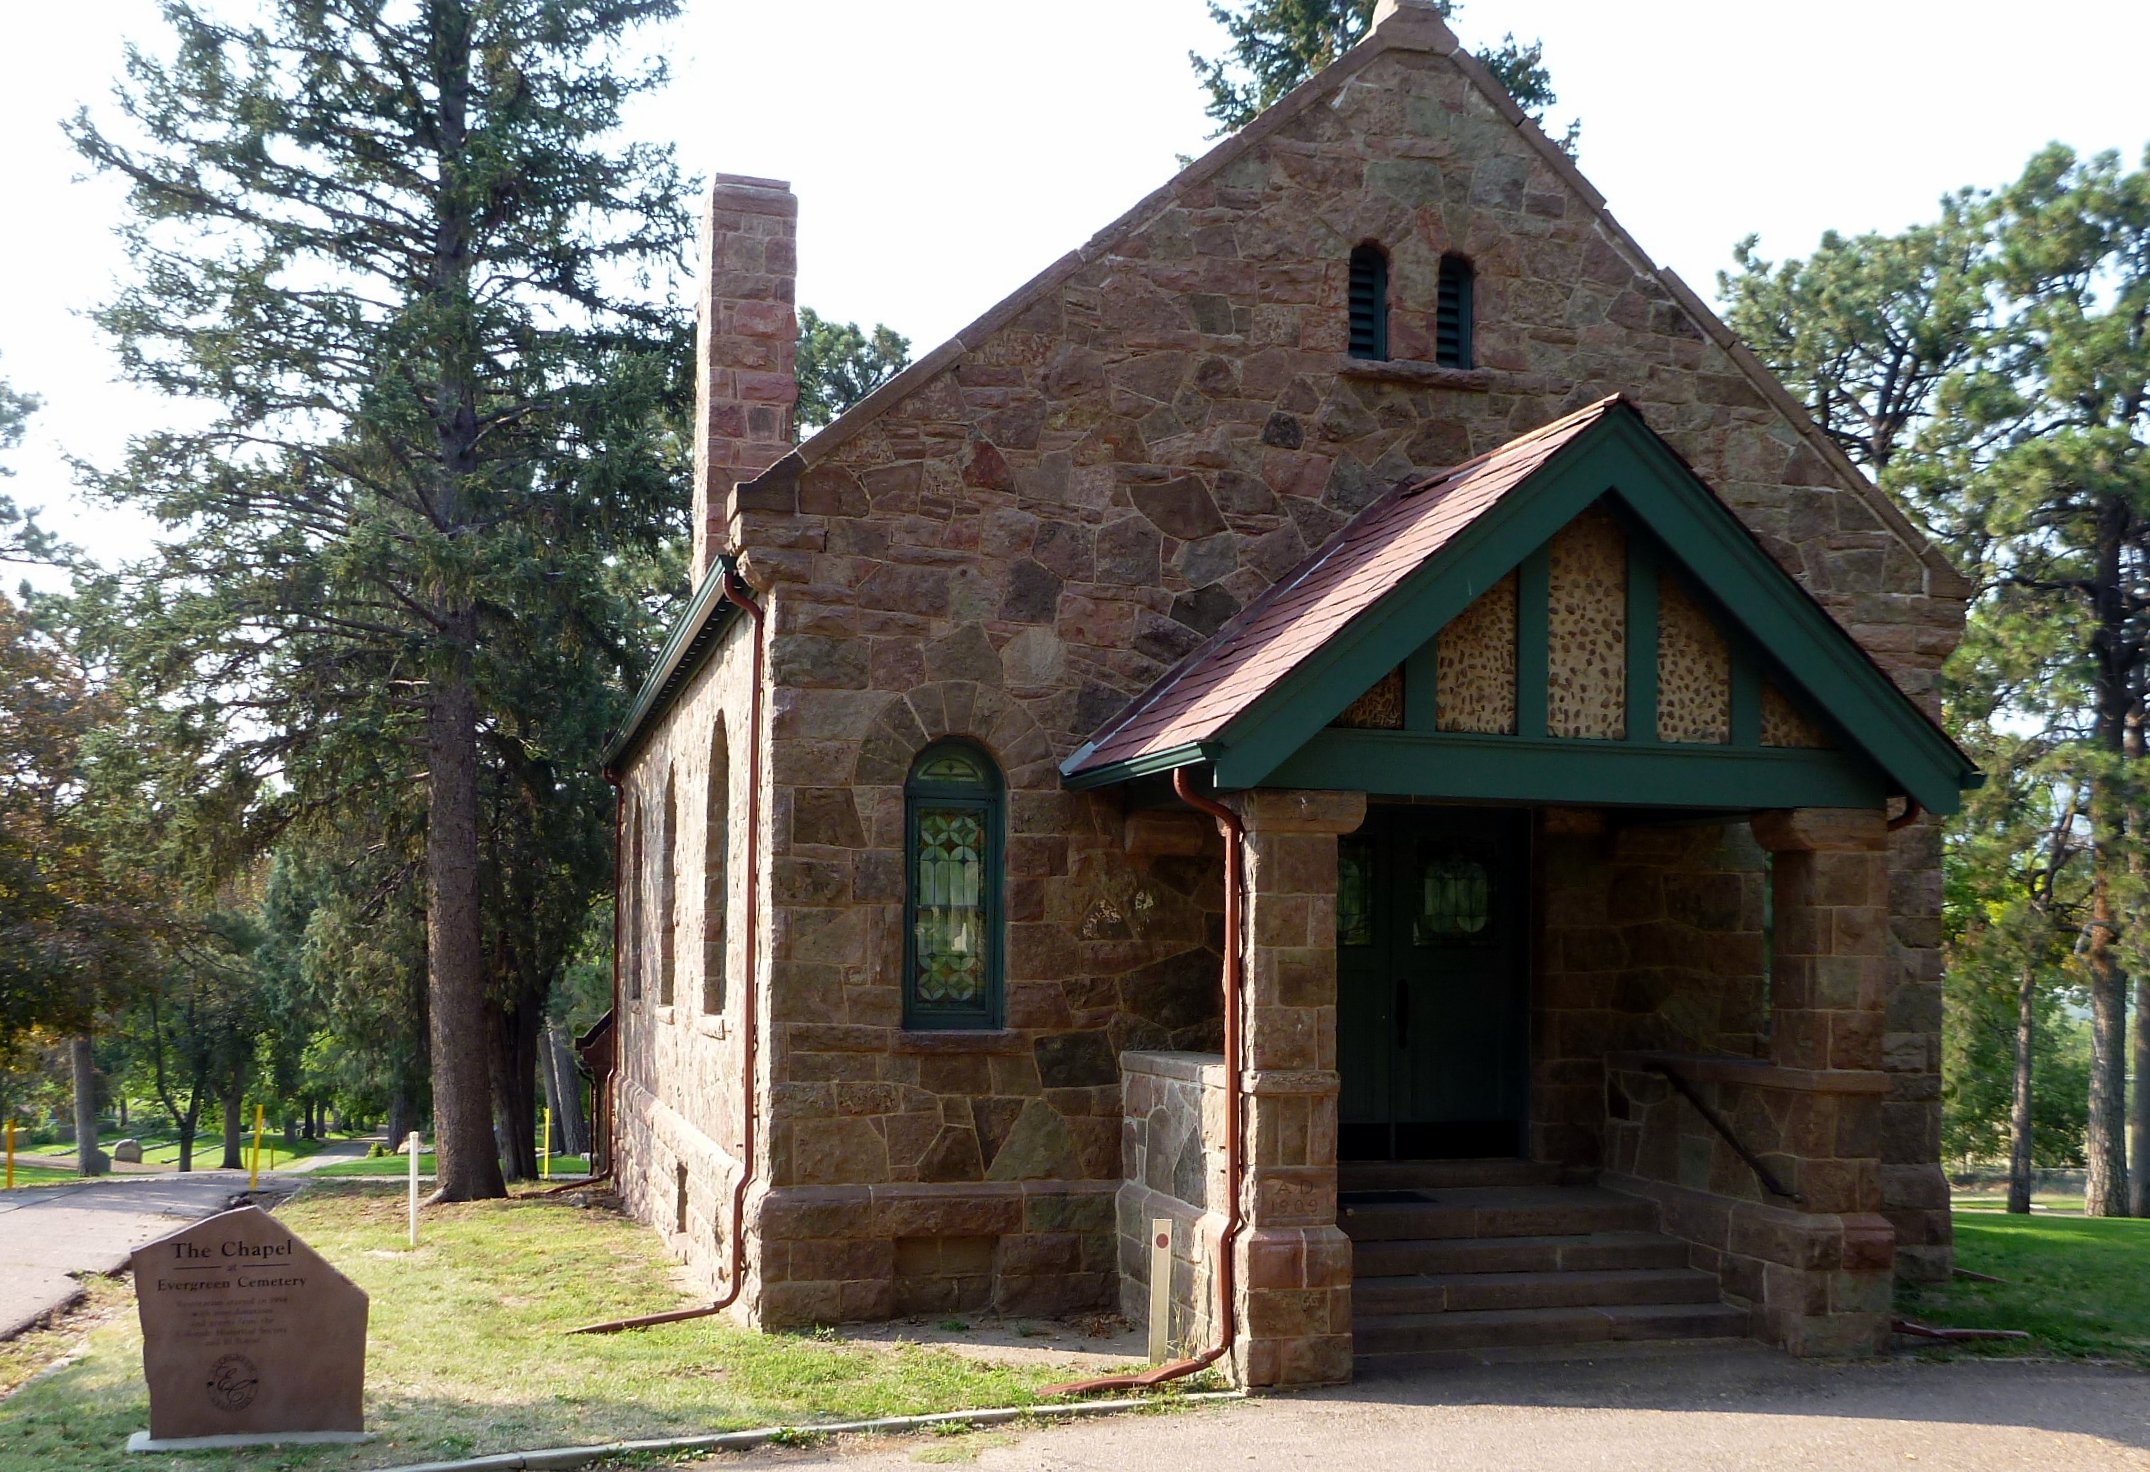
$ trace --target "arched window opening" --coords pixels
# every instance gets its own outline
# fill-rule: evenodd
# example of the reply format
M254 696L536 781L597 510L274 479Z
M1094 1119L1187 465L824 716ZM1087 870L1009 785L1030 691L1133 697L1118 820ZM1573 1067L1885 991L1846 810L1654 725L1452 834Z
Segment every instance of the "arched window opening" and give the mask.
M907 864L904 1024L913 1029L983 1029L1001 1026L1003 954L1001 889L1005 788L999 771L985 751L964 740L943 740L928 747L915 761L905 787Z
M727 735L721 721L713 733L707 785L704 845L702 1008L705 1013L721 1013L725 1007L728 964L726 943L729 905L728 869L729 829L729 767Z
M627 803L623 824L626 837L625 872L617 878L615 923L628 1000L640 1000L642 993L642 963L644 942L639 923L644 907L642 888L646 881L642 863L644 814L641 803L623 798Z
M676 987L676 914L675 853L678 829L675 778L668 772L666 783L662 827L657 835L658 887L658 1005L668 1008L674 1004Z
M1388 357L1387 334L1388 300L1388 257L1378 244L1366 243L1355 248L1350 256L1348 294L1348 353L1354 359L1384 360Z
M1469 261L1459 256L1446 255L1441 260L1438 274L1436 328L1436 363L1445 366L1467 368L1473 365L1472 337L1473 323L1474 271Z

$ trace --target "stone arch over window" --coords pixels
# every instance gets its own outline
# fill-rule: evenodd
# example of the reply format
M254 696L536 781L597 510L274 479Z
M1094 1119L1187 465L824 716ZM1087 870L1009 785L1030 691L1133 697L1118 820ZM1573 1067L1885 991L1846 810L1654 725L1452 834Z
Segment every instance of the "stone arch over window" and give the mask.
M906 1027L917 1029L987 1029L1001 1026L1005 949L1002 906L1005 789L999 768L981 746L962 738L945 738L931 744L915 759L905 784L905 950L903 1007Z
M1348 319L1348 353L1353 358L1379 360L1388 359L1388 331L1389 258L1380 245L1367 241L1354 248L1350 256L1347 299Z
M677 898L675 854L678 830L675 774L667 771L661 827L656 837L658 879L658 1005L669 1008L675 1002L677 967L676 944Z
M728 740L724 724L720 719L712 733L705 803L702 939L702 1010L710 1014L723 1012L727 995L727 943L729 903L730 779Z
M1473 366L1473 324L1475 299L1475 273L1471 262L1465 257L1448 253L1440 259L1437 283L1435 361L1438 365L1465 368Z

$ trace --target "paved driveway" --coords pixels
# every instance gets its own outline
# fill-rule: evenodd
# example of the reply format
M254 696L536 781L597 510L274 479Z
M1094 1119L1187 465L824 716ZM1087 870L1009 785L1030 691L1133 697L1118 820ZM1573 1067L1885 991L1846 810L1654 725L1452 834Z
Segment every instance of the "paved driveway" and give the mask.
M246 1172L204 1171L190 1173L107 1177L88 1183L17 1189L0 1197L0 1339L73 1297L77 1286L70 1273L111 1271L124 1262L134 1248L189 1221L222 1209L248 1186Z
M1272 1397L1164 1418L1119 1417L1032 1432L1008 1441L976 1433L979 1472L1116 1472L1126 1468L1304 1469L1334 1472L1435 1469L1439 1472L1666 1472L1747 1472L1751 1469L1947 1469L1951 1472L2150 1470L2150 1375L2078 1366L1990 1362L1810 1365L1759 1350L1675 1352L1592 1362L1502 1364L1374 1375L1342 1390ZM785 1464L878 1472L915 1469L920 1451L939 1461L967 1443L935 1438L821 1454Z

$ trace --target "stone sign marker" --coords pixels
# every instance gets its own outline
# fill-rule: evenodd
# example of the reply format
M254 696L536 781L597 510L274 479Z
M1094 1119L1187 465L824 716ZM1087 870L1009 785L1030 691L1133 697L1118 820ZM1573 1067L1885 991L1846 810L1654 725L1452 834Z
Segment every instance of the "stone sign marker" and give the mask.
M144 1340L144 1371L150 1393L150 1431L130 1449L204 1437L262 1440L353 1440L363 1432L362 1400L368 1297L271 1215L255 1207L242 1207L206 1219L139 1248L131 1257Z

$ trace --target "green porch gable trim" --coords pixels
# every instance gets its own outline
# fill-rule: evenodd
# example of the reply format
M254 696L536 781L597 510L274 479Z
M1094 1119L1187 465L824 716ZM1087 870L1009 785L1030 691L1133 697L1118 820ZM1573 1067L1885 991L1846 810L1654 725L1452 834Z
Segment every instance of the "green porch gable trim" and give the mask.
M1627 802L1718 807L1874 805L1899 792L1935 814L1955 811L1961 790L1981 780L1969 760L1799 584L1779 568L1736 517L1628 404L1618 402L1572 438L1382 596L1201 743L1219 787L1342 786L1409 794L1523 801ZM1601 498L1609 498L1648 534L1649 555L1676 569L1724 614L1734 645L1733 746L1656 743L1653 711L1620 742L1544 738L1543 627L1533 663L1532 621L1542 620L1543 548L1564 525ZM1518 736L1331 730L1328 722L1385 673L1409 659L1489 586L1520 566L1524 594L1519 605ZM1760 660L1832 728L1842 750L1773 750L1754 745ZM1078 772L1083 753L1069 761L1072 785L1091 786L1136 775L1125 763ZM1201 758L1185 747L1141 759L1152 772Z

